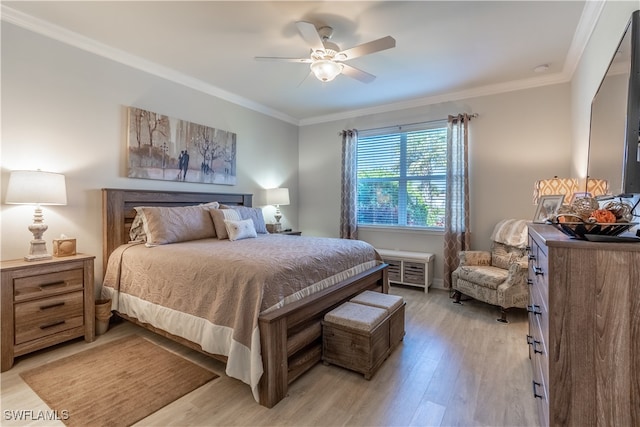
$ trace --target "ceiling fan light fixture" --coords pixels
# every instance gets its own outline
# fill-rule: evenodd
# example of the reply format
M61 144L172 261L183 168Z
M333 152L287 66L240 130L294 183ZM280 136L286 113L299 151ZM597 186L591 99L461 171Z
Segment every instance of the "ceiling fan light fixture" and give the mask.
M341 73L343 68L342 64L340 64L330 60L316 60L309 66L317 79L323 82L327 82L332 81L335 77Z

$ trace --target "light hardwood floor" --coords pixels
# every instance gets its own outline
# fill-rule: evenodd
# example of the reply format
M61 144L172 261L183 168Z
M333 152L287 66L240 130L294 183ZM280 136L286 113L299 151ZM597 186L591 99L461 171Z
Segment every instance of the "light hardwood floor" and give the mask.
M531 384L531 371L525 337L528 331L526 311L516 309L510 316L510 324L495 322L500 313L494 307L475 301L467 301L461 306L453 304L446 291L433 290L426 294L417 289L391 287L391 293L403 296L406 302L406 335L404 340L369 382L363 376L338 367L319 364L292 384L287 397L271 409L262 408L254 401L248 386L224 375L224 365L126 322L118 324L91 344L78 340L19 358L13 368L1 375L2 425L12 425L3 411L24 409L47 410L47 405L20 379L19 372L127 335L139 334L216 372L222 376L138 422L136 426L469 426L536 426L537 418ZM32 422L35 427L53 423ZM86 396L97 400L101 396Z

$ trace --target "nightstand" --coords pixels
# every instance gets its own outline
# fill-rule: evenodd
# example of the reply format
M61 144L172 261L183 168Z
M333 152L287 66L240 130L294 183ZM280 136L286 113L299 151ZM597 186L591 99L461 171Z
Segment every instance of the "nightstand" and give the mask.
M283 231L276 234L292 235L297 236L301 236L302 231Z
M95 338L94 275L94 256L79 254L78 255L33 262L18 260L2 261L0 265L1 279L1 358L0 371L4 372L13 366L14 358L41 349L75 338L84 336L85 341L92 342Z

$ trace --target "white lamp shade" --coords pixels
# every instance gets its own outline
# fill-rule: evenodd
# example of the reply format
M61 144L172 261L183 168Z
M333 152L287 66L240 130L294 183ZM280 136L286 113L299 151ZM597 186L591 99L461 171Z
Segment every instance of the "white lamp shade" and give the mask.
M66 205L67 203L65 176L61 174L57 173L41 171L19 171L11 171L5 201L6 204L29 204L52 205Z
M266 189L266 205L290 205L289 192L288 188L274 188L272 189Z

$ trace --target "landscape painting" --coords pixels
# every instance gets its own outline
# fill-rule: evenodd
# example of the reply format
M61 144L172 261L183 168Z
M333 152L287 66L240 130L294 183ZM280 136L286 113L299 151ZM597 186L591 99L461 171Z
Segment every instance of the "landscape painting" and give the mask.
M127 140L128 148L128 177L133 178L231 185L236 185L236 134L230 132L178 119L137 108L129 107Z

